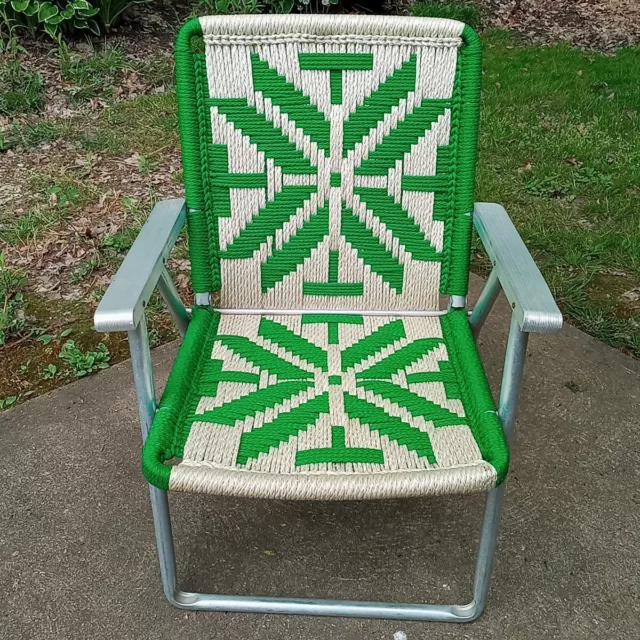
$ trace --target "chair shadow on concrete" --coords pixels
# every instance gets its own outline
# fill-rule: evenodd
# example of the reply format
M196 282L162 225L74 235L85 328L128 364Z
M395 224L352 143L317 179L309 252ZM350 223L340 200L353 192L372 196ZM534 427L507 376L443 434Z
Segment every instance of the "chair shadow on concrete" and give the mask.
M440 498L385 501L323 503L319 502L201 499L174 495L172 505L175 515L173 520L178 566L183 568L178 580L185 590L276 596L286 593L292 596L384 600L404 598L408 601L464 601L471 593L471 579L479 530L478 521L482 511L482 496L448 496Z

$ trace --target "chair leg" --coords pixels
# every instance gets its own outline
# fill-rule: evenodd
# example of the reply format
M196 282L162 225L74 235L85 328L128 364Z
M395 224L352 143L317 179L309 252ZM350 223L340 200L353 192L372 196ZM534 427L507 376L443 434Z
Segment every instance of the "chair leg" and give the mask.
M176 568L174 547L167 492L149 484L150 497L154 524L157 551L160 566L161 578L164 593L169 602L178 605L175 601L176 589Z
M415 604L277 597L225 595L183 592L177 588L175 557L167 492L150 485L151 501L163 589L168 602L181 609L251 613L312 615L323 616L373 618L447 622L469 622L478 618L483 611L489 587L491 570L495 553L504 488L503 484L488 493L480 536L473 590L473 600L467 605Z
M495 555L502 508L504 497L505 484L503 483L488 494L486 500L477 554L473 588L473 601L475 605L475 619L481 615L485 607L489 590L493 564Z
M177 589L175 557L167 492L150 485L150 494L164 594L170 603L182 609L256 613L356 617L448 622L471 622L482 614L487 599L504 495L504 483L488 493L485 507L476 562L472 601L465 605L413 604L336 600L187 593ZM516 321L512 320L505 360L499 404L499 412L505 434L509 440L513 429L527 343L527 334L521 331ZM146 326L142 324L136 330L129 332L129 336L143 437L145 439L155 408L155 394L151 372Z

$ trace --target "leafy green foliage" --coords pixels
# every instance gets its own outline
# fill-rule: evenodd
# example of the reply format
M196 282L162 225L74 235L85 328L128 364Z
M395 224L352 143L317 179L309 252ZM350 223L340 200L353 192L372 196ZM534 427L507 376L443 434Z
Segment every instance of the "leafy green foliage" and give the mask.
M43 79L40 73L27 69L17 59L13 59L0 66L0 114L8 116L42 110L44 103L44 88Z
M200 0L200 5L210 13L221 14L249 14L258 13L260 8L258 0Z
M414 16L423 17L447 18L463 22L476 29L481 24L481 12L477 5L471 0L460 0L456 1L444 0L427 0L417 2L413 5L411 11Z
M16 403L33 395L34 391L31 390L17 395L7 396L0 399L0 410L9 408L15 405Z
M45 190L51 204L61 209L78 204L81 199L81 193L79 189L73 186L67 186L55 185Z
M17 402L18 398L18 396L6 396L8 397L0 398L0 409L10 408L12 406Z
M42 30L54 39L58 40L63 32L67 33L78 30L88 30L99 36L100 30L94 17L99 11L99 7L95 7L87 0L46 0L42 2L38 0L0 0L4 6L3 9L8 19L12 20L14 24L27 30L32 36ZM0 19L3 19L3 15L0 11Z
M44 380L49 380L54 378L57 374L58 370L56 365L49 363L43 372L43 376L42 376Z
M267 0L265 2L268 12L273 13L285 14L291 12L295 4L295 0ZM333 0L333 3L336 3L340 0Z
M135 4L141 4L150 2L152 0L92 0L92 4L97 10L99 19L104 28L108 31L120 21L124 12Z
M64 343L61 349L58 357L64 361L69 366L76 377L83 377L100 369L108 368L111 357L107 347L104 343L99 343L96 351L82 351L73 340L69 340Z
M19 44L18 35L21 25L13 16L13 11L10 4L7 0L0 0L0 53L16 53L24 50Z
M141 175L147 175L152 171L159 165L158 161L151 160L144 156L140 156L138 166L138 170Z
M17 43L17 31L26 30L33 36L43 31L55 40L61 41L62 36L81 31L87 31L100 36L102 26L107 32L120 21L123 15L132 5L149 2L152 0L0 0L0 51L20 49Z
M129 234L120 233L106 236L105 237L102 242L102 246L113 250L118 253L124 253L133 245L133 238Z
M94 271L100 267L101 263L99 256L94 256L79 263L70 275L69 280L72 283L79 283L94 272Z
M331 7L339 4L341 0L200 0L200 5L206 13L219 14L244 14L267 13L287 14L295 10L317 12L327 11Z

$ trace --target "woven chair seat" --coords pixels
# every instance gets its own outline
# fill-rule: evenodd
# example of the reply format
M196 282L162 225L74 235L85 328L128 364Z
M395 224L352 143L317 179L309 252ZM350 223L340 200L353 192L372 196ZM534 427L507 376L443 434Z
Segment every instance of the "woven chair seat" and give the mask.
M467 295L481 60L476 35L458 21L396 21L391 34L385 21L303 17L287 19L241 17L194 20L181 31L176 48L177 86L194 292L206 297L215 290L219 311L197 306L143 451L143 469L150 482L164 489L231 495L294 499L365 499L490 490L504 479L509 455L464 309L437 315L441 297Z
M503 479L508 465L508 451L464 309L430 317L332 314L270 315L221 313L205 308L196 308L144 447L142 468L151 484L172 490L252 497L292 499L359 499L487 491Z

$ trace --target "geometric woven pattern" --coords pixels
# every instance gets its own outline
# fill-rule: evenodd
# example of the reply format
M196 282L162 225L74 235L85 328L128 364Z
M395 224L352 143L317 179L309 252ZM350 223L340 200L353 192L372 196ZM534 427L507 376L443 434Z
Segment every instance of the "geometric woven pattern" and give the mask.
M198 294L218 291L218 310L197 306L144 446L143 470L150 483L166 489L259 497L299 499L355 499L485 491L503 480L508 464L508 451L464 308L437 315L441 295L465 295L467 288L479 102L480 60L477 36L461 23L449 20L303 16L206 17L185 24L176 44L176 75L193 287Z
M235 315L197 309L145 447L145 472L150 481L172 489L272 497L345 498L400 495L485 490L495 485L506 471L507 451L493 402L471 338L465 311L451 312L443 317L406 317L334 314L276 315ZM182 459L176 466L162 464L173 456ZM186 398L182 390L185 380L189 386Z
M451 21L428 21L427 34L420 37L313 33L312 23L300 16L259 28L265 32L253 35L249 26L230 34L230 21L218 18L200 18L205 54L185 53L194 84L179 88L188 201L192 209L190 225L195 290L220 289L220 308L406 310L438 309L440 293L466 292L479 76L468 82L477 65L463 39L464 24ZM185 138L196 129L199 135L195 145Z

